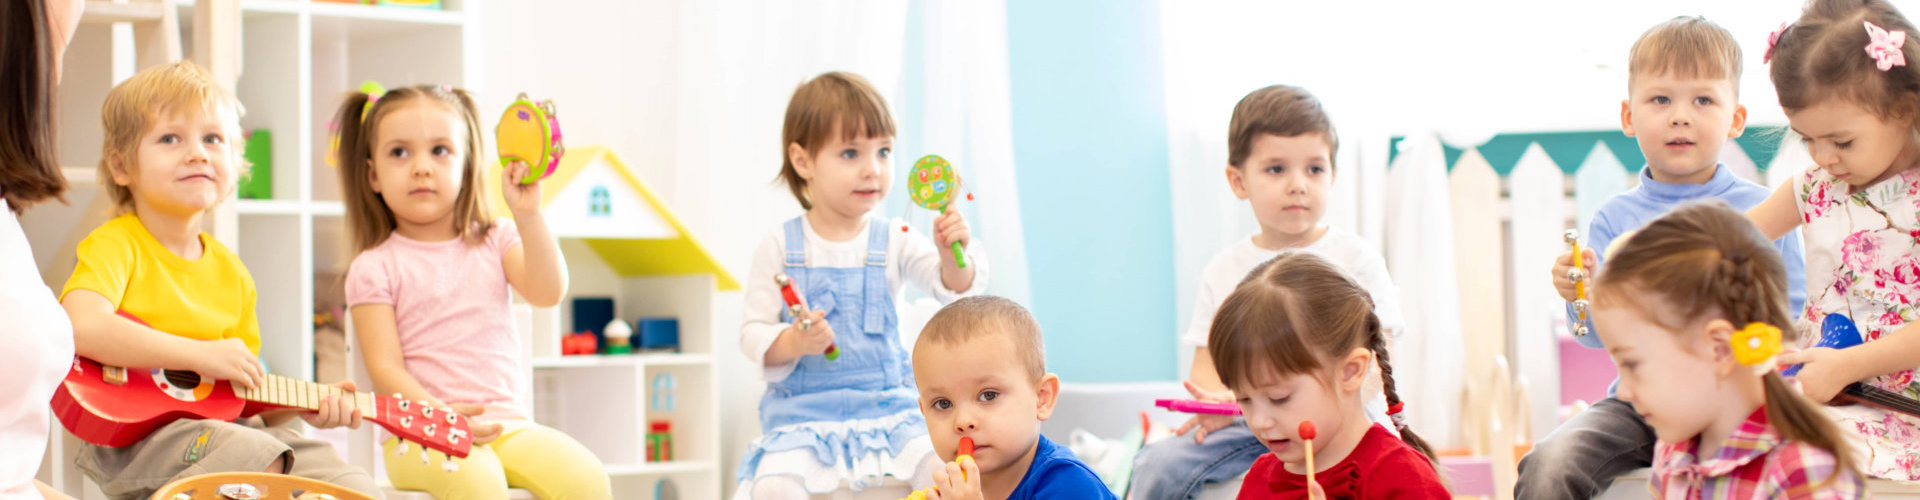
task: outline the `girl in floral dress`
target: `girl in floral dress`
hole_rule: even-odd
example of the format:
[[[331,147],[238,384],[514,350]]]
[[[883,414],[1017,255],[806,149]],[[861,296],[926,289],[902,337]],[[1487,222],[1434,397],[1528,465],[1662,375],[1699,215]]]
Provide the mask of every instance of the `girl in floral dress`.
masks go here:
[[[1747,214],[1771,238],[1804,224],[1807,296],[1805,308],[1795,326],[1806,349],[1780,357],[1781,364],[1806,363],[1797,376],[1805,394],[1815,401],[1829,401],[1846,385],[1858,381],[1920,400],[1913,372],[1920,363],[1920,312],[1913,303],[1920,298],[1920,162],[1920,130],[1915,127],[1920,111],[1920,54],[1903,46],[1914,25],[1883,0],[1817,0],[1808,4],[1800,19],[1774,33],[1769,42],[1770,75],[1793,130],[1801,137],[1815,164]],[[1909,481],[1920,480],[1920,419],[1861,405],[1830,407],[1829,414],[1851,435],[1859,462],[1870,476]],[[1847,349],[1810,348],[1820,337],[1822,323],[1830,313],[1845,316],[1857,325],[1865,344]]]

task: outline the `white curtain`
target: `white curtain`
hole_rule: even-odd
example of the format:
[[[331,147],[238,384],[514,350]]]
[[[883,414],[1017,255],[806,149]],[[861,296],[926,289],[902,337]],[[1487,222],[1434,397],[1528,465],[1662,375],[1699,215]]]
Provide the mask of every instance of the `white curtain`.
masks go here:
[[[1412,134],[1399,147],[1400,152],[1387,173],[1385,194],[1387,227],[1385,259],[1399,286],[1407,331],[1396,343],[1394,362],[1398,392],[1408,408],[1409,426],[1438,448],[1457,447],[1463,375],[1459,368],[1464,361],[1461,319],[1458,300],[1448,300],[1459,292],[1454,270],[1452,211],[1445,159],[1440,143],[1432,134]]]
[[[978,237],[993,255],[993,292],[1023,301],[1029,296],[1013,163],[1004,3],[931,0],[915,4],[884,0],[844,0],[796,3],[766,0],[678,2],[671,198],[713,252],[732,272],[744,273],[756,244],[778,223],[801,212],[786,189],[774,183],[781,160],[779,142],[783,113],[794,87],[819,73],[836,70],[854,72],[870,80],[890,102],[903,143],[915,137],[921,144],[900,144],[895,162],[895,189],[886,206],[886,215],[929,225],[933,215],[904,201],[904,172],[919,155],[935,151],[958,164],[979,201],[961,206]],[[722,399],[720,474],[728,490],[739,456],[760,433],[756,398],[765,388],[755,377],[739,375],[758,372],[736,353],[738,337],[721,327],[714,346],[722,393],[749,396]],[[911,300],[903,305],[902,332],[911,338],[938,304]],[[729,295],[716,308],[714,321],[721,326],[737,324],[741,314],[738,295]],[[909,30],[919,30],[922,51],[909,53]],[[923,110],[918,117],[902,115],[902,109]],[[921,75],[906,74],[913,68],[923,68]],[[918,25],[909,15],[918,7]]]

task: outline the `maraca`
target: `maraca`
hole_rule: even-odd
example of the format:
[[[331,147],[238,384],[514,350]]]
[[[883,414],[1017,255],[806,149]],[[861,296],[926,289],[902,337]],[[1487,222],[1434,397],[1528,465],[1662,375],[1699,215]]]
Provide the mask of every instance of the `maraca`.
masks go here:
[[[975,447],[972,437],[962,437],[959,441],[955,461],[956,463],[963,458],[970,459]],[[924,489],[914,491],[902,500],[925,500],[931,496],[936,487],[930,486]],[[964,469],[963,468],[961,480],[966,481]]]
[[[908,187],[910,197],[917,206],[943,213],[947,206],[958,197],[959,182],[953,168],[948,161],[937,155],[927,155],[917,160],[909,173]],[[965,268],[966,264],[960,242],[956,241],[950,245],[958,268]]]

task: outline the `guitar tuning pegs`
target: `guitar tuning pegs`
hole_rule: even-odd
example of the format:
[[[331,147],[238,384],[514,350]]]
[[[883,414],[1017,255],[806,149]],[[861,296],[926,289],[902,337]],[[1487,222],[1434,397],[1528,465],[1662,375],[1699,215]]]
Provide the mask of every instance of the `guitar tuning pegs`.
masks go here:
[[[409,452],[409,445],[407,441],[403,440],[398,440],[395,455],[397,457],[403,457]]]
[[[402,398],[402,395],[399,393],[395,393],[394,398],[398,400],[398,408],[402,411],[409,411],[411,406],[411,402]]]
[[[459,468],[458,463],[453,460],[449,455],[441,464],[441,468],[446,472],[457,472]]]
[[[428,450],[423,447],[420,454],[420,458],[422,465],[426,465],[430,464],[430,455]]]
[[[435,411],[433,407],[428,404],[424,401],[422,401],[421,404],[423,408],[421,412],[424,417],[431,418]]]
[[[424,430],[424,435],[430,438],[435,436],[436,431],[436,424],[428,424]]]
[[[450,425],[454,425],[457,423],[458,415],[454,413],[448,413],[445,418],[446,418],[446,422]]]
[[[412,418],[411,416],[403,416],[400,420],[400,426],[403,428],[411,428]]]

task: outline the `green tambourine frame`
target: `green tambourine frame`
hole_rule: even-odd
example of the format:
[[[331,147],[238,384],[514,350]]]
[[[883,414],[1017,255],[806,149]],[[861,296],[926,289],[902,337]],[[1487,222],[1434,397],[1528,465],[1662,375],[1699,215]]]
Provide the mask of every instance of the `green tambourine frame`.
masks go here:
[[[519,93],[515,102],[506,107],[496,127],[496,145],[501,163],[503,167],[518,159],[530,167],[530,175],[522,180],[521,184],[531,184],[554,174],[564,153],[561,133],[551,100],[532,101],[525,93]]]

